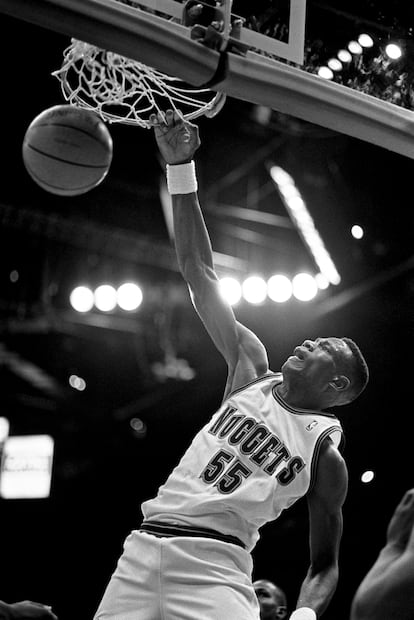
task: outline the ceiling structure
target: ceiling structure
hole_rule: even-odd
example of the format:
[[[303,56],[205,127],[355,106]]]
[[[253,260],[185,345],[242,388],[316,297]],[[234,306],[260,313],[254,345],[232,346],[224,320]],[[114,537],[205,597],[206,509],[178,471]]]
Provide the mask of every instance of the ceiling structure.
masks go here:
[[[89,618],[120,549],[123,535],[137,523],[140,501],[155,492],[194,434],[220,402],[226,369],[195,315],[178,271],[160,198],[163,169],[151,131],[117,125],[109,126],[115,147],[111,170],[102,184],[87,194],[71,198],[48,194],[30,179],[21,160],[21,144],[28,125],[39,112],[63,102],[53,71],[59,68],[67,37],[1,15],[3,173],[0,188],[0,220],[1,224],[0,351],[1,414],[9,418],[12,434],[48,433],[55,438],[56,448],[52,495],[46,502],[0,502],[10,535],[2,534],[4,552],[11,561],[5,582],[8,597],[56,600],[60,618]],[[327,618],[345,619],[351,594],[376,553],[393,506],[412,481],[408,438],[405,434],[413,336],[414,259],[413,244],[414,222],[410,201],[413,160],[335,132],[240,101],[230,99],[216,118],[199,120],[202,145],[197,157],[201,201],[216,254],[219,275],[270,275],[275,272],[317,271],[269,176],[269,166],[275,163],[290,172],[341,275],[341,285],[330,287],[310,303],[265,304],[256,307],[243,303],[235,309],[238,318],[258,333],[268,346],[272,368],[277,369],[293,348],[307,336],[346,334],[360,343],[371,369],[371,383],[365,395],[342,415],[347,435],[346,456],[350,471],[350,492],[345,511],[344,578]],[[380,43],[397,37],[411,51],[414,16],[406,2],[308,1],[307,42],[319,41],[320,59],[370,27]],[[307,558],[305,505],[298,505],[275,526],[267,527],[255,553],[258,575],[279,581],[293,601],[299,583],[292,566],[274,567],[274,555],[292,553],[305,571]],[[138,281],[144,289],[144,303],[136,313],[76,313],[69,307],[69,291],[77,284],[119,283],[132,279]],[[23,569],[12,541],[29,520],[32,529],[23,538],[28,550]],[[86,615],[78,616],[65,598],[69,580],[83,602]],[[36,579],[36,555],[52,556],[61,576],[54,575],[46,558]],[[374,484],[363,486],[358,479],[364,468],[376,469]],[[86,391],[76,392],[67,380],[75,374],[86,379]],[[90,579],[76,561],[87,553],[94,575]],[[60,553],[53,548],[50,533],[65,530]],[[146,436],[132,431],[130,419],[139,418],[146,424]],[[190,382],[173,376],[184,365],[195,372]],[[353,223],[363,226],[366,236],[357,241],[349,233]],[[257,13],[272,9],[272,2],[256,2]],[[361,566],[353,568],[356,545],[361,553]],[[399,471],[398,481],[387,473],[391,465]],[[237,8],[242,15],[249,3],[240,2]]]

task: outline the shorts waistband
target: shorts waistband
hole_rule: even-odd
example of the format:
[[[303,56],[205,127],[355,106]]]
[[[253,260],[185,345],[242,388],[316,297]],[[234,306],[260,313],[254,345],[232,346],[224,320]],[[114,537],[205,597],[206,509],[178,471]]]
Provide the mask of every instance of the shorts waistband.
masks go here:
[[[246,550],[245,544],[238,538],[234,536],[225,534],[208,528],[171,524],[164,522],[149,520],[151,521],[144,521],[141,525],[139,531],[148,533],[158,537],[198,537],[214,539],[224,542],[234,544]]]

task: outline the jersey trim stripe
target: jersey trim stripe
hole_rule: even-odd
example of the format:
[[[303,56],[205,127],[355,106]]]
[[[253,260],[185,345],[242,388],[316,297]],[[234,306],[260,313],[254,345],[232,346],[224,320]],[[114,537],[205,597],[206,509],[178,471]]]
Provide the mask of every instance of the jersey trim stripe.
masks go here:
[[[223,534],[220,532],[208,528],[187,526],[183,525],[170,524],[153,520],[147,520],[149,521],[144,521],[140,527],[140,531],[145,532],[160,537],[200,537],[218,540],[236,545],[246,550],[245,544],[237,537],[230,535]]]
[[[307,494],[313,489],[316,479],[316,471],[320,453],[320,449],[322,444],[324,440],[334,432],[341,432],[341,444],[343,440],[344,434],[342,428],[337,426],[333,426],[328,428],[319,436],[315,446],[312,458],[310,478],[310,482]]]
[[[297,408],[291,406],[278,394],[277,389],[277,385],[272,388],[272,393],[275,398],[283,407],[285,409],[289,410],[291,413],[301,415],[318,415],[330,418],[337,420],[338,418],[333,414],[331,412],[318,410]]]

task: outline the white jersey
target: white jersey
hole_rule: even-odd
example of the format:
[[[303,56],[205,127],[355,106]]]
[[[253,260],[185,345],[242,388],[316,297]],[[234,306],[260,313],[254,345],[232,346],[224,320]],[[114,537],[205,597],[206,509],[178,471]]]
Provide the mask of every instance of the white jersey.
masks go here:
[[[332,413],[294,408],[283,401],[276,389],[284,377],[279,373],[271,373],[263,376],[231,393],[221,407],[195,437],[192,443],[155,498],[143,503],[142,510],[145,520],[155,520],[175,524],[208,528],[239,538],[250,551],[259,539],[259,528],[267,522],[276,519],[282,511],[308,492],[312,485],[320,447],[324,439],[329,436],[337,447],[342,437],[342,429],[339,421]]]

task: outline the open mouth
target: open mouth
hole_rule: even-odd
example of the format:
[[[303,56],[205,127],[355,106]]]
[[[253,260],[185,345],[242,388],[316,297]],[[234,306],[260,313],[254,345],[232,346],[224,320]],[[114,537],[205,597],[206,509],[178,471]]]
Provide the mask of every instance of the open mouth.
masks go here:
[[[304,361],[305,359],[305,353],[303,349],[304,348],[297,346],[294,350],[294,356],[300,360],[300,361]]]

